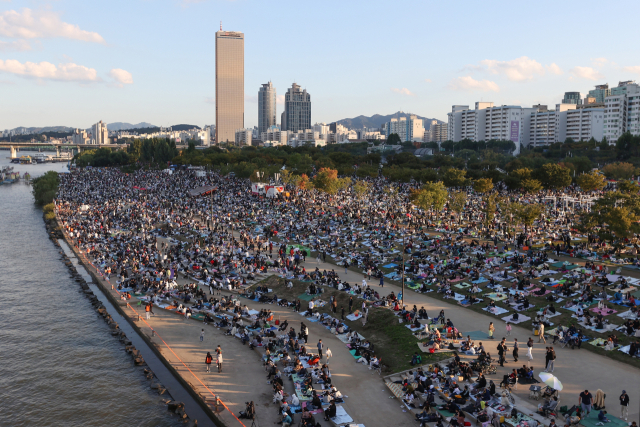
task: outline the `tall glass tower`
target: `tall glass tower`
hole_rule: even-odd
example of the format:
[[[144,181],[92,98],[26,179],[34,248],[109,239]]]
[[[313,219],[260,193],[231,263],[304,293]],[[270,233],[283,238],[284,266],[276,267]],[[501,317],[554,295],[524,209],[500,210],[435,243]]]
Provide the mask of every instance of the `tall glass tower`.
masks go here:
[[[232,32],[219,30],[216,34],[216,63],[215,68],[216,74],[215,78],[216,90],[216,143],[235,141],[235,131],[244,128],[244,34],[239,32]]]
[[[258,134],[260,139],[262,133],[267,131],[271,126],[276,125],[276,89],[270,81],[266,84],[262,84],[262,86],[259,90],[258,97]]]

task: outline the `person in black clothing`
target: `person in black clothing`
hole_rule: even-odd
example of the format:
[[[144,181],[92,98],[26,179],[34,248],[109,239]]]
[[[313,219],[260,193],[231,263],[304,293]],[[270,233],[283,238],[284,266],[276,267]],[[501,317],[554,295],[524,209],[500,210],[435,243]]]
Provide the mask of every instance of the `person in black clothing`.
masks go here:
[[[335,402],[332,401],[329,407],[324,411],[325,417],[325,421],[329,421],[329,419],[335,417],[337,409],[336,408]]]
[[[499,356],[499,360],[500,366],[504,367],[505,358],[505,356],[507,349],[504,337],[501,342],[499,344],[497,348]]]

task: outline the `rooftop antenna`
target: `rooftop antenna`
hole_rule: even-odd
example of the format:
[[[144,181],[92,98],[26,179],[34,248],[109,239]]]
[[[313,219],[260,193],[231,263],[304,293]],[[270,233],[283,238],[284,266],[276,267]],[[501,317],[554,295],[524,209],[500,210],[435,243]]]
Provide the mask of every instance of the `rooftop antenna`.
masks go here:
[[[220,31],[222,31],[222,21],[220,21]]]

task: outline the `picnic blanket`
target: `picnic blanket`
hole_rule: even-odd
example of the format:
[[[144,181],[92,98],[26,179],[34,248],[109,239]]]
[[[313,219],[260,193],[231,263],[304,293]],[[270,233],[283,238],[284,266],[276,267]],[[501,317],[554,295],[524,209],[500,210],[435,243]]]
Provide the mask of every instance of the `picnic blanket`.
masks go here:
[[[336,406],[336,416],[329,419],[337,425],[339,425],[353,422],[353,418],[347,414],[346,410],[340,405],[341,406]]]
[[[354,321],[359,319],[362,318],[362,314],[361,313],[355,314],[353,313],[348,315],[345,317],[349,320]]]
[[[496,306],[494,307],[484,307],[483,310],[488,312],[494,315],[499,315],[504,314],[509,312],[510,311],[501,307]]]
[[[531,318],[527,316],[523,315],[519,315],[519,316],[517,320],[513,320],[511,315],[503,317],[501,319],[512,324],[516,324],[521,323],[526,321],[531,320]]]

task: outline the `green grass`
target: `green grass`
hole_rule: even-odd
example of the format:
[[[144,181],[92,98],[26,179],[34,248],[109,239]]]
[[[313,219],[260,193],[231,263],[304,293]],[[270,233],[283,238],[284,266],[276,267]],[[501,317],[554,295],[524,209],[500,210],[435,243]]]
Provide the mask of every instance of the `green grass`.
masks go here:
[[[373,307],[369,309],[368,323],[363,327],[361,319],[354,321],[344,320],[348,326],[362,335],[374,345],[374,352],[382,361],[385,373],[401,372],[411,368],[410,362],[412,356],[418,349],[417,344],[419,340],[413,334],[404,324],[400,324],[397,317],[391,309],[377,307]],[[327,303],[324,307],[319,308],[317,312],[329,314],[340,319],[341,309],[343,306],[348,315],[348,303],[350,295],[345,292],[328,287],[321,287],[324,291],[320,298]],[[309,284],[293,280],[293,289],[286,288],[284,280],[276,276],[272,276],[251,287],[259,285],[266,285],[276,293],[279,298],[285,298],[289,301],[295,301],[298,296],[305,291]],[[420,353],[424,364],[434,363],[451,357],[453,353],[447,352],[434,353],[436,354]],[[328,303],[331,295],[335,296],[337,303],[337,314],[332,313]],[[360,308],[363,300],[353,296],[353,310]],[[307,303],[302,301],[302,308],[306,309]]]

